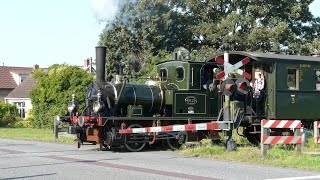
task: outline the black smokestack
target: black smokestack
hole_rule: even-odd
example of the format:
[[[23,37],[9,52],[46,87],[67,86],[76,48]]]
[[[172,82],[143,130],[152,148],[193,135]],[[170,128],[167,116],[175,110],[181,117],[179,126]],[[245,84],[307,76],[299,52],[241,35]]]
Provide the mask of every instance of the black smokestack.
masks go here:
[[[96,49],[96,81],[99,82],[104,83],[105,81],[105,72],[106,56],[106,47],[104,46],[97,46]]]

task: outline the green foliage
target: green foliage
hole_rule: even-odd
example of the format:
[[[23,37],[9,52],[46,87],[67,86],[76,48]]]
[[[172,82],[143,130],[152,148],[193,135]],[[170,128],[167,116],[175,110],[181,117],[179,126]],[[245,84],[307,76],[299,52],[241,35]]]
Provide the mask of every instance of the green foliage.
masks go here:
[[[219,47],[224,43],[231,43],[232,50],[245,51],[275,51],[290,54],[295,54],[308,55],[312,53],[319,53],[319,42],[320,18],[313,17],[308,7],[313,1],[286,0],[273,1],[269,0],[261,2],[260,0],[244,1],[237,0],[233,1],[227,0],[209,0],[205,1],[193,0],[141,0],[139,1],[127,1],[123,3],[116,17],[113,21],[107,22],[106,26],[101,35],[99,44],[107,46],[108,50],[107,56],[109,63],[107,64],[108,80],[111,80],[111,74],[115,72],[115,68],[120,64],[126,64],[125,75],[135,76],[147,76],[154,75],[154,61],[164,53],[169,54],[177,47],[183,47],[189,50],[192,54],[191,58],[198,61],[204,61],[218,51]],[[168,61],[170,57],[165,56]],[[138,81],[136,77],[134,81]]]
[[[40,69],[35,71],[33,76],[37,81],[36,86],[31,90],[30,95],[33,107],[32,112],[32,117],[30,118],[30,122],[32,127],[41,128],[52,128],[53,124],[53,117],[56,115],[67,115],[67,106],[69,101],[71,101],[71,95],[75,93],[80,106],[79,108],[83,110],[85,95],[85,93],[89,84],[94,80],[92,75],[87,73],[78,67],[76,66],[61,65],[55,64],[48,68],[47,73]]]
[[[0,101],[0,127],[4,127],[8,126],[9,123],[12,124],[16,121],[17,118],[16,118],[19,114],[18,115],[18,110],[16,106],[13,104],[5,103],[2,101]]]
[[[20,118],[15,115],[9,114],[5,114],[7,115],[4,115],[0,122],[0,127],[11,127],[17,122],[22,119]]]
[[[31,122],[30,121],[21,119],[21,120],[18,121],[11,126],[11,127],[16,128],[30,128],[31,126]]]

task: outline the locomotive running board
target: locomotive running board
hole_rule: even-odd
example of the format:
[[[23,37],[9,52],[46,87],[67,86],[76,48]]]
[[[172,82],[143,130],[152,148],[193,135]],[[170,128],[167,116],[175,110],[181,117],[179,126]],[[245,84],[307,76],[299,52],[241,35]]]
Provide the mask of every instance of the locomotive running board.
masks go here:
[[[233,122],[229,121],[221,121],[217,122],[204,123],[192,124],[179,125],[163,126],[152,127],[138,128],[131,128],[123,129],[119,130],[119,133],[122,134],[144,133],[161,132],[165,132],[184,131],[190,131],[209,130],[228,130],[233,129],[230,127],[233,127]]]

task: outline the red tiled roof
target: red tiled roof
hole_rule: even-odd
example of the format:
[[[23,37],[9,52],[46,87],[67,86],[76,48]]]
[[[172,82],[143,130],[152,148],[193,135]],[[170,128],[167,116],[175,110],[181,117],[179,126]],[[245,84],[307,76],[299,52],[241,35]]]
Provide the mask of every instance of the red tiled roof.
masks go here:
[[[10,72],[18,74],[31,74],[31,73],[33,69],[32,67],[14,67],[4,66],[0,66],[0,89],[5,88],[9,89],[13,89],[13,88],[17,87],[17,85],[11,73]]]

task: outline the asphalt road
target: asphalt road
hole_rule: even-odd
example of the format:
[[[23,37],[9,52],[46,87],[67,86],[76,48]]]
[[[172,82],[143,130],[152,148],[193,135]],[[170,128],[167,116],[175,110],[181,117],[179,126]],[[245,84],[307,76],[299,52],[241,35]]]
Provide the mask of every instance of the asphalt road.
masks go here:
[[[320,172],[304,171],[300,170],[238,163],[181,156],[177,152],[167,151],[149,151],[134,153],[130,152],[112,151],[98,151],[96,146],[82,146],[79,150],[73,145],[28,141],[0,139],[0,179],[84,179],[126,179],[130,180],[139,179],[157,179],[161,180],[172,179],[210,179],[214,180],[221,179],[226,179],[230,180],[234,179],[241,180],[250,179],[254,180],[265,179],[277,179],[281,180],[292,179],[320,179]]]

